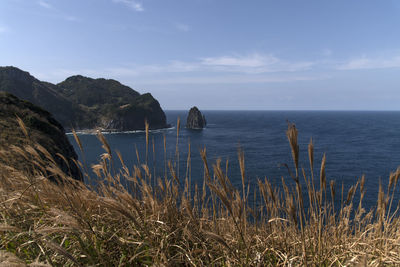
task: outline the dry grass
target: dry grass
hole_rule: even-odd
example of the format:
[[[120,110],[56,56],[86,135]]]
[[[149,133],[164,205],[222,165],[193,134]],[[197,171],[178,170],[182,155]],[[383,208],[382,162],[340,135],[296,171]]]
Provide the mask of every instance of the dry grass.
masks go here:
[[[178,150],[173,160],[164,162],[165,170],[164,177],[154,177],[149,167],[145,163],[128,169],[119,153],[116,159],[103,135],[98,134],[105,150],[100,162],[92,167],[99,180],[104,181],[95,192],[83,184],[67,177],[57,166],[39,158],[34,146],[26,147],[24,158],[35,159],[35,173],[24,173],[9,166],[0,165],[0,263],[10,259],[21,267],[21,262],[35,266],[140,266],[144,265],[167,266],[367,266],[400,265],[400,222],[397,213],[399,206],[392,202],[400,173],[399,169],[389,177],[389,186],[385,191],[381,185],[376,207],[367,213],[362,206],[365,178],[361,178],[348,192],[336,193],[334,181],[327,181],[325,171],[325,155],[319,170],[319,182],[314,180],[314,166],[313,143],[309,143],[308,150],[311,173],[307,174],[298,164],[299,148],[297,141],[297,129],[290,123],[287,134],[294,162],[294,171],[288,175],[295,181],[293,189],[282,178],[282,190],[273,187],[267,178],[258,181],[258,188],[253,188],[255,196],[262,196],[258,206],[250,206],[250,189],[246,182],[244,153],[238,152],[243,186],[239,190],[233,187],[220,161],[208,163],[205,149],[200,152],[204,163],[204,182],[191,191],[190,166],[190,152],[187,161],[185,176],[180,176],[176,161],[179,157]],[[63,180],[57,185],[44,176],[50,174]],[[113,160],[120,160],[123,167],[119,170],[113,170]],[[333,199],[339,197],[343,200],[340,207],[334,207]],[[149,149],[149,134],[146,127],[146,150]],[[357,204],[353,200],[355,194],[360,194],[360,200]],[[306,186],[301,187],[300,179],[304,179]],[[123,187],[121,181],[128,181],[128,186]]]

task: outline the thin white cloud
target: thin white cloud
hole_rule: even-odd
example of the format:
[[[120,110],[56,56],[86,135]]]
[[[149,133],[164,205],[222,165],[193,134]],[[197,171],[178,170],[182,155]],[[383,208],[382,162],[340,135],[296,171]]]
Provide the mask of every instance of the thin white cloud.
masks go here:
[[[332,55],[333,53],[334,52],[330,49],[326,48],[322,50],[321,53],[323,56],[328,57]]]
[[[38,0],[38,4],[42,7],[47,9],[51,9],[52,7],[52,5],[51,5],[47,2],[43,0],[40,0],[39,2]]]
[[[4,33],[8,31],[8,28],[4,26],[1,26],[0,24],[0,33]]]
[[[80,21],[80,19],[74,16],[67,15],[63,17],[64,19],[68,21],[75,22]]]
[[[134,0],[111,0],[115,3],[120,3],[125,5],[134,10],[138,12],[140,12],[144,11],[143,5],[140,3]]]
[[[342,70],[352,70],[373,69],[377,69],[396,68],[400,68],[400,56],[397,55],[385,58],[375,58],[364,56],[358,58],[352,59],[338,66],[337,69]]]
[[[139,77],[149,75],[151,76],[172,73],[179,75],[179,73],[185,74],[192,73],[199,76],[214,76],[230,74],[235,75],[255,75],[273,73],[288,73],[305,71],[310,69],[317,63],[309,62],[291,62],[285,61],[273,56],[262,56],[257,54],[246,56],[239,56],[235,57],[231,56],[214,57],[203,58],[196,61],[187,62],[183,61],[172,61],[167,64],[141,65],[134,65],[126,67],[111,68],[106,71],[112,75],[126,75]]]
[[[257,53],[249,55],[241,56],[233,56],[211,57],[201,59],[201,64],[205,66],[209,66],[214,68],[215,70],[227,72],[259,73],[278,72],[285,72],[304,71],[310,69],[316,63],[312,62],[301,61],[297,62],[290,62],[279,58],[272,55],[262,55]]]
[[[200,77],[194,76],[177,77],[173,78],[168,78],[152,80],[135,80],[136,83],[146,85],[153,85],[157,84],[159,85],[174,84],[178,85],[179,84],[232,84],[269,83],[283,83],[305,81],[322,80],[331,78],[330,76],[324,75],[307,75],[309,76],[303,75],[297,75],[275,76],[257,75],[224,75],[220,76],[204,76]]]
[[[176,23],[175,25],[176,29],[178,29],[180,31],[185,32],[189,32],[191,29],[189,25],[184,24],[180,23]]]
[[[49,16],[56,18],[72,22],[76,22],[81,20],[80,19],[74,16],[67,14],[66,14],[61,10],[59,10],[52,5],[47,2],[49,1],[44,0],[40,0],[36,3],[42,7],[49,10],[49,13],[51,10],[51,15]]]
[[[180,61],[173,61],[168,64],[164,65],[146,65],[126,67],[122,67],[110,68],[105,71],[112,76],[134,76],[138,77],[148,75],[154,75],[170,73],[179,73],[200,72],[201,70],[200,64],[188,63]]]
[[[33,75],[41,80],[57,83],[64,80],[68,77],[78,74],[94,78],[100,78],[115,79],[127,84],[155,85],[194,84],[230,84],[271,83],[284,83],[305,81],[322,80],[332,78],[328,75],[309,75],[292,73],[280,74],[257,74],[253,75],[243,74],[218,74],[202,73],[200,76],[195,73],[182,75],[173,75],[170,77],[166,77],[166,75],[157,76],[151,75],[147,75],[134,69],[126,68],[111,68],[107,69],[82,69],[78,70],[64,69],[57,69],[49,71],[32,72]],[[151,71],[148,67],[147,71]]]
[[[202,64],[206,65],[215,66],[238,67],[259,67],[271,64],[277,63],[279,60],[276,58],[272,56],[261,56],[257,54],[252,54],[254,55],[244,56],[231,56],[213,57],[203,58],[202,60]]]
[[[122,80],[133,80],[136,82],[144,84],[212,84],[250,83],[289,82],[322,79],[327,79],[318,74],[314,75],[304,72],[313,68],[316,63],[297,61],[292,62],[281,59],[272,55],[252,54],[243,56],[226,56],[201,58],[197,60],[189,61],[171,61],[166,64],[131,65],[119,67],[112,67],[104,69],[58,70],[54,70],[41,78],[54,82],[59,82],[67,77],[78,73],[92,77],[99,77],[112,78]]]

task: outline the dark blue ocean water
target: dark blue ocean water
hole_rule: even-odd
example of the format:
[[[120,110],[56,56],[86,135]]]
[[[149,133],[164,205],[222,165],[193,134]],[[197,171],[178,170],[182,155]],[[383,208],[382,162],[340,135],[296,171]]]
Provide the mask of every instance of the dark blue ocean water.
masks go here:
[[[192,183],[203,184],[203,164],[201,160],[199,150],[206,147],[210,165],[219,157],[224,162],[229,159],[229,168],[228,175],[234,185],[240,188],[241,182],[237,153],[239,147],[245,152],[246,180],[253,189],[257,180],[267,177],[273,184],[280,186],[282,176],[290,185],[291,181],[286,168],[282,168],[282,163],[287,163],[294,172],[289,144],[285,132],[287,128],[287,120],[296,124],[299,133],[300,163],[309,175],[307,145],[312,137],[314,143],[315,175],[319,178],[319,165],[324,152],[327,158],[326,166],[327,180],[336,180],[337,192],[341,191],[342,182],[346,190],[360,178],[362,174],[366,174],[366,194],[364,203],[367,208],[375,205],[380,181],[386,187],[390,172],[395,171],[400,164],[400,112],[352,111],[204,111],[208,124],[202,132],[184,129],[187,111],[166,111],[168,122],[174,127],[170,129],[151,131],[150,142],[154,139],[155,155],[153,155],[151,143],[148,159],[151,164],[154,160],[157,175],[162,176],[164,172],[164,159],[163,138],[165,134],[167,145],[167,159],[174,159],[176,140],[176,118],[181,117],[181,125],[179,142],[180,170],[180,177],[184,178],[186,174],[186,162],[189,141],[192,147],[191,174]],[[105,135],[112,149],[120,151],[127,165],[132,166],[137,163],[135,148],[139,151],[141,163],[145,162],[145,132],[117,133]],[[95,135],[81,134],[80,137],[84,146],[86,160],[89,165],[97,162],[103,150]],[[70,134],[69,138],[78,153],[79,149]]]

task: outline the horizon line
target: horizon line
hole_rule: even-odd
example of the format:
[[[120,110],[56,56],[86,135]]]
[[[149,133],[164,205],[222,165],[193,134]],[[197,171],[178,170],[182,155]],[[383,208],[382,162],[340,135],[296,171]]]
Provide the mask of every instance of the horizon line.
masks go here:
[[[369,110],[365,109],[316,109],[200,109],[198,110],[205,111],[232,111],[236,112],[241,111],[265,111],[274,112],[278,111],[291,112],[400,112],[400,109],[396,110],[392,109],[373,109]],[[190,107],[189,109],[162,109],[165,111],[190,111]]]

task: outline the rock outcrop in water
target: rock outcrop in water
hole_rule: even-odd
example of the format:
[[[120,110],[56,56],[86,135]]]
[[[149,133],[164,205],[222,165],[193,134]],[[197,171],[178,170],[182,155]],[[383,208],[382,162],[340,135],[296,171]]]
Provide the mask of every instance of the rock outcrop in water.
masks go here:
[[[149,93],[141,94],[131,88],[111,79],[93,79],[79,75],[70,77],[57,85],[40,81],[26,72],[14,67],[0,67],[0,91],[6,91],[22,99],[27,100],[39,106],[48,111],[67,129],[74,128],[78,130],[103,129],[113,131],[141,130],[145,128],[144,120],[148,121],[150,129],[156,129],[168,127],[165,114],[161,108],[159,102]]]
[[[186,128],[193,129],[203,129],[206,125],[206,121],[205,117],[196,106],[191,108],[188,115],[186,124]]]
[[[69,176],[78,180],[82,180],[82,176],[80,170],[73,161],[77,160],[77,156],[73,148],[65,134],[64,129],[61,124],[56,121],[50,113],[37,106],[27,101],[21,100],[11,94],[4,92],[0,92],[0,163],[13,167],[18,170],[31,172],[33,169],[33,162],[37,162],[41,161],[37,156],[33,156],[32,160],[25,159],[14,147],[24,150],[27,145],[32,146],[40,145],[47,150],[57,165],[61,170]],[[26,137],[17,120],[17,116],[22,120],[26,128],[29,138]],[[50,163],[43,152],[39,152],[44,162]],[[66,163],[62,157],[68,161]]]

